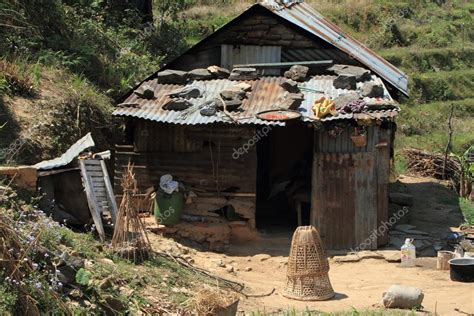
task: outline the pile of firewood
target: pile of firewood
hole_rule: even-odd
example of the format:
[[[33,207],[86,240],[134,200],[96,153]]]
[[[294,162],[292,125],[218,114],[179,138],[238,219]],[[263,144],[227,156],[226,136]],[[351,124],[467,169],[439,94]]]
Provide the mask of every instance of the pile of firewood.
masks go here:
[[[407,161],[409,173],[410,172],[417,175],[428,177],[432,177],[443,180],[452,180],[456,186],[460,183],[462,176],[462,167],[460,162],[457,158],[448,156],[445,160],[445,155],[427,152],[416,149],[405,149],[403,154]]]

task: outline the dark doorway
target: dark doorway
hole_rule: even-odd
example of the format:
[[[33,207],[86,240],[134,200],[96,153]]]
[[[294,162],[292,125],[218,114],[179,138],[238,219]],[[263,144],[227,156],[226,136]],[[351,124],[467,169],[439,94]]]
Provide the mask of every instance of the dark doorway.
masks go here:
[[[301,220],[303,225],[308,225],[310,217],[310,205],[309,200],[311,189],[314,132],[312,127],[300,122],[295,122],[283,127],[260,127],[260,133],[264,132],[267,136],[261,138],[257,145],[257,199],[256,222],[258,230],[273,231],[292,230],[298,226],[297,206],[299,201],[306,201],[301,203]]]

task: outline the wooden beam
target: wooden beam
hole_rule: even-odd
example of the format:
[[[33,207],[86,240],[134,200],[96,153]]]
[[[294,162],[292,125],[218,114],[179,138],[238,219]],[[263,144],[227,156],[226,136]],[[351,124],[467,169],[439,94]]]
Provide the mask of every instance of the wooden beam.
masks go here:
[[[295,65],[299,65],[311,67],[322,67],[331,65],[334,63],[333,60],[323,60],[321,61],[308,61],[292,62],[270,63],[265,63],[243,64],[238,64],[233,66],[233,68],[247,68],[247,67],[267,69],[277,69],[290,67]]]

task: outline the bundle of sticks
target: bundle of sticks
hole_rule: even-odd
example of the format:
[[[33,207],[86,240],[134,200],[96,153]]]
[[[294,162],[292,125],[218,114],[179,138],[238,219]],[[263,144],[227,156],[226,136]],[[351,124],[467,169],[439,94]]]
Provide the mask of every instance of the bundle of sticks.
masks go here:
[[[120,206],[112,240],[112,248],[121,256],[134,262],[141,262],[149,257],[151,251],[151,247],[144,224],[141,220],[137,203],[135,203],[134,198],[138,192],[133,166],[129,163],[123,174],[122,182],[123,194]]]
[[[452,180],[457,185],[459,185],[462,175],[462,167],[460,162],[457,158],[448,156],[445,160],[445,155],[441,154],[431,153],[412,148],[403,150],[403,154],[407,161],[409,172],[422,176],[431,177],[444,180]]]

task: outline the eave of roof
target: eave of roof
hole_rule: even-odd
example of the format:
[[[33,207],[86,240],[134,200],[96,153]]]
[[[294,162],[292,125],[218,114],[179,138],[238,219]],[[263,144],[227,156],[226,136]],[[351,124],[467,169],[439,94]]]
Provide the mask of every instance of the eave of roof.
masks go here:
[[[169,93],[185,85],[158,84],[156,78],[142,83],[151,87],[155,92],[155,99],[149,100],[140,98],[135,94],[130,95],[124,103],[113,112],[113,116],[122,116],[142,119],[165,123],[170,123],[182,125],[191,125],[217,123],[234,123],[224,113],[220,112],[213,116],[203,116],[197,111],[183,118],[182,111],[163,110],[163,106],[170,100]],[[279,109],[289,94],[279,85],[286,79],[282,77],[262,77],[257,80],[245,81],[253,87],[248,98],[244,100],[239,112],[231,112],[232,117],[240,124],[255,124],[284,126],[286,122],[274,121],[265,121],[257,118],[256,114],[268,110]],[[315,76],[301,85],[307,88],[320,92],[302,92],[305,98],[297,110],[302,113],[302,121],[313,121],[312,107],[315,101],[323,96],[334,99],[351,91],[347,90],[334,88],[333,83],[335,76]],[[398,114],[398,107],[391,97],[380,78],[372,76],[372,83],[384,85],[384,98],[364,98],[365,103],[373,105],[383,105],[389,104],[394,105],[393,109],[387,110],[373,110],[357,114],[341,114],[337,116],[324,118],[320,121],[326,121],[359,118],[375,119],[392,118]],[[226,79],[214,79],[216,80],[196,81],[191,82],[186,85],[200,88],[204,93],[203,97],[189,100],[195,106],[217,97],[221,91],[239,82]],[[363,83],[358,83],[360,89]]]

